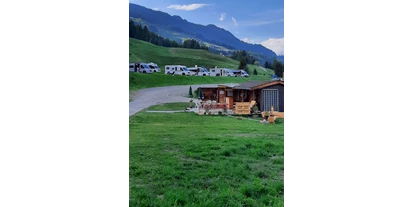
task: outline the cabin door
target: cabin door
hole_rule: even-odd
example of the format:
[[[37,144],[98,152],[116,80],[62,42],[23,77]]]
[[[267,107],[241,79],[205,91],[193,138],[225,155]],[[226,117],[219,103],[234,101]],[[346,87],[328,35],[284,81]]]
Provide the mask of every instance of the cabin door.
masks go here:
[[[274,107],[274,111],[279,111],[279,107],[278,100],[279,102],[278,95],[278,90],[276,89],[263,89],[261,96],[262,98],[262,102],[263,108],[260,110],[265,111],[270,111],[272,106]]]

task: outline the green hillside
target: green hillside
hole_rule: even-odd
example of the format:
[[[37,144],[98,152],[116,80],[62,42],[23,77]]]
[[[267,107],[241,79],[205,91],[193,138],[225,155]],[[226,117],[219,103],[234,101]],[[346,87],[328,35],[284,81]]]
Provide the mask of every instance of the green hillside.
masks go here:
[[[205,50],[197,49],[175,48],[170,48],[158,46],[147,42],[131,38],[129,40],[129,62],[152,62],[157,63],[164,73],[164,65],[185,65],[188,67],[193,67],[196,65],[200,66],[204,66],[208,69],[215,67],[215,66],[223,68],[237,69],[239,62],[235,60],[228,57],[223,56],[212,53]],[[248,64],[248,66],[252,73],[254,68],[256,68],[259,74],[265,74],[269,75],[273,74],[273,70],[269,70],[266,72],[262,70],[257,66]]]
[[[273,70],[269,70],[265,71],[254,65],[248,65],[250,72],[250,78],[228,77],[220,77],[174,76],[169,76],[164,74],[164,65],[184,65],[188,67],[194,67],[195,65],[204,66],[208,69],[215,67],[235,69],[239,66],[239,62],[230,58],[212,53],[205,50],[178,48],[170,48],[158,46],[147,42],[131,38],[129,40],[129,62],[156,62],[161,69],[161,73],[148,74],[130,73],[129,80],[130,86],[130,90],[152,87],[175,85],[202,84],[207,83],[235,83],[244,82],[250,80],[264,80],[271,79],[271,75],[273,74]],[[258,75],[254,77],[253,72],[254,67],[257,69]]]

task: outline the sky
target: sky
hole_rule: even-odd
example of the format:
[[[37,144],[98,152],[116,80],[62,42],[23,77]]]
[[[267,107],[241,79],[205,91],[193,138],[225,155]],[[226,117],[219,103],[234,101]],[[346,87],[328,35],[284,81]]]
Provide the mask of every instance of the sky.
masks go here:
[[[177,15],[190,22],[203,25],[212,24],[225,29],[231,32],[235,36],[241,40],[250,43],[260,44],[272,50],[278,55],[284,55],[284,0],[263,0],[247,1],[225,0],[201,0],[197,1],[185,0],[166,0],[162,1],[152,0],[129,0],[130,3],[134,3],[151,9],[165,12],[171,15]]]

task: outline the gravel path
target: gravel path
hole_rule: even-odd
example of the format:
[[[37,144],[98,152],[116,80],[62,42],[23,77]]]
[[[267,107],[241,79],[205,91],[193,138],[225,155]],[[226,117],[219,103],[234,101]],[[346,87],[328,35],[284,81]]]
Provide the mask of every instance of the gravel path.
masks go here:
[[[217,86],[217,84],[202,84],[200,85],[190,85],[172,86],[161,87],[142,89],[138,91],[134,97],[132,102],[129,102],[129,116],[130,116],[142,110],[151,106],[164,103],[179,102],[189,102],[190,98],[183,97],[188,95],[189,87],[192,86],[193,92],[199,87],[213,86]]]

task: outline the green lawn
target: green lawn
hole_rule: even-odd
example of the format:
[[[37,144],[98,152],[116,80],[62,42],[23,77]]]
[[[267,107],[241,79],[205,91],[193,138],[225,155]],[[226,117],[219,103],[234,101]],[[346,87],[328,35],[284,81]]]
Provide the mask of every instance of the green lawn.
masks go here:
[[[232,83],[238,83],[245,82],[253,79],[249,79],[237,77],[219,77],[205,76],[207,77],[199,76],[172,76],[158,73],[148,74],[139,73],[135,73],[129,72],[129,90],[131,91],[145,88],[166,86],[179,85],[203,84],[209,84]]]
[[[130,159],[129,169],[130,183],[130,206],[283,206],[284,198],[283,174],[284,170],[284,129],[283,122],[278,124],[261,124],[255,121],[237,119],[223,116],[202,116],[192,113],[181,113],[165,114],[141,112],[130,117],[129,131],[130,135],[129,155]]]
[[[190,106],[190,102],[179,102],[177,103],[168,103],[157,105],[152,106],[146,109],[146,110],[159,111],[164,111],[179,110],[183,110],[183,111],[187,108],[191,106],[191,107],[195,106],[195,103],[193,101]]]

